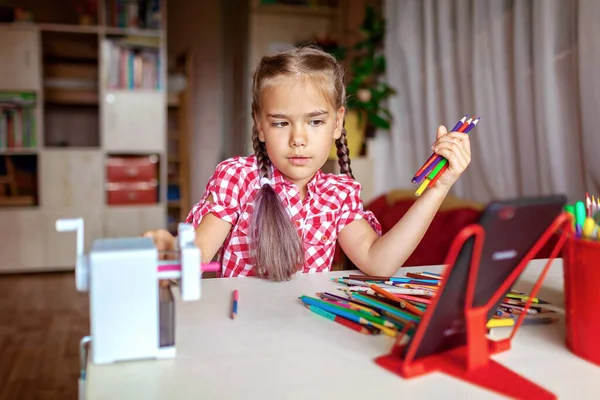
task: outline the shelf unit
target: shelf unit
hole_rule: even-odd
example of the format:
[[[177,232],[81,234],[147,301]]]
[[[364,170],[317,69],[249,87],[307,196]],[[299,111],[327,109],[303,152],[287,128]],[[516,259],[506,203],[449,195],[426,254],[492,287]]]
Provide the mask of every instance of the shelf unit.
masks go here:
[[[85,20],[93,25],[79,25],[80,19],[70,0],[60,0],[51,5],[46,0],[4,1],[9,5],[21,6],[32,12],[35,22],[0,23],[0,116],[0,169],[0,272],[73,270],[75,258],[75,234],[56,233],[54,225],[56,218],[84,217],[85,224],[86,252],[93,240],[102,237],[137,236],[146,229],[167,228],[167,132],[166,55],[166,0],[144,0],[124,2],[119,0],[100,0]],[[19,111],[18,105],[2,103],[2,93],[33,95],[34,100],[28,111]],[[9,107],[24,119],[15,125],[5,122]],[[120,17],[124,13],[130,12],[127,18]],[[10,143],[2,137],[11,136]],[[31,138],[25,132],[31,129]],[[120,7],[127,2],[129,8]]]
[[[193,67],[192,62],[193,58],[190,52],[186,52],[176,57],[173,68],[169,73],[170,84],[167,97],[168,109],[167,182],[167,222],[168,230],[174,235],[177,231],[177,224],[185,220],[191,208],[190,201],[190,193],[189,184],[190,180],[189,159],[191,136],[190,104],[191,100],[191,89],[193,85]]]

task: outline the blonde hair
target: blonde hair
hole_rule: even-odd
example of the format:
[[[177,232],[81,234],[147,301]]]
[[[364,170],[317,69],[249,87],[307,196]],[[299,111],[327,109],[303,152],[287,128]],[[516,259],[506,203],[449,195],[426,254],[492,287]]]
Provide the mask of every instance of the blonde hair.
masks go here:
[[[258,275],[276,281],[289,280],[304,264],[304,246],[284,207],[271,185],[262,185],[256,198],[251,224],[251,239],[254,262]],[[346,95],[343,68],[333,56],[313,45],[304,47],[287,49],[274,54],[263,57],[253,76],[252,115],[257,116],[260,111],[260,100],[265,89],[275,84],[277,79],[283,77],[301,77],[317,85],[323,92],[334,108],[338,110],[346,104]],[[264,143],[259,140],[258,132],[255,121],[252,130],[252,142],[259,169],[259,178],[271,179],[270,172],[270,160]],[[342,126],[342,135],[335,141],[340,172],[353,177],[351,169],[345,129]]]

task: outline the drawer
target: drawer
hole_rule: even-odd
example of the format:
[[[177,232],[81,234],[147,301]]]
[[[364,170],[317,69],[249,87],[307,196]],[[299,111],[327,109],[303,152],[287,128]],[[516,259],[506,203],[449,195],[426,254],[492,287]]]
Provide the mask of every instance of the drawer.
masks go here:
[[[155,182],[141,182],[131,183],[127,182],[121,183],[108,183],[106,187],[107,203],[109,205],[129,205],[154,204],[158,202],[158,192],[156,183]]]
[[[108,159],[106,163],[107,171],[107,178],[108,182],[128,182],[151,181],[157,179],[157,170],[158,156],[128,157],[117,157],[113,156]]]

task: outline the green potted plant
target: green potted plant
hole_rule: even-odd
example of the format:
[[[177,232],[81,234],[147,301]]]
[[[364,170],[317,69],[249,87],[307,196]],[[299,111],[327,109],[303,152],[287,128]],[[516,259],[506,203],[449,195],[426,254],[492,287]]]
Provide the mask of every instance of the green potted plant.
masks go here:
[[[365,17],[359,30],[364,38],[352,46],[351,50],[334,46],[329,46],[328,51],[347,64],[349,80],[346,85],[347,101],[346,127],[348,139],[348,144],[351,156],[363,154],[363,146],[367,137],[373,137],[377,129],[389,130],[392,122],[392,116],[390,112],[385,106],[385,102],[388,98],[396,93],[395,89],[380,79],[386,70],[386,60],[383,50],[383,43],[385,32],[385,20],[370,4],[365,7]],[[334,146],[330,155],[331,160],[337,158],[336,151]]]

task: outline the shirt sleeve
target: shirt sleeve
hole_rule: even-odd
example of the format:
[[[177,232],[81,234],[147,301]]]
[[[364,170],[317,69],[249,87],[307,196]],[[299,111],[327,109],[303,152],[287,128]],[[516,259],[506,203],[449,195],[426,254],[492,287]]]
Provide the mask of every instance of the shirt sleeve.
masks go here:
[[[210,213],[223,220],[232,224],[236,222],[239,216],[239,208],[240,188],[243,177],[242,169],[239,164],[231,160],[225,160],[219,164],[208,182],[204,193],[200,201],[194,205],[187,217],[186,222],[190,224],[196,229],[205,215]],[[212,196],[212,203],[208,200]]]
[[[347,225],[357,219],[365,219],[372,227],[378,235],[382,236],[382,228],[380,223],[372,212],[364,209],[362,200],[361,200],[360,195],[362,187],[359,182],[353,180],[348,182],[349,192],[342,203],[340,214],[338,221],[337,230],[339,232]]]

